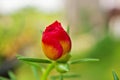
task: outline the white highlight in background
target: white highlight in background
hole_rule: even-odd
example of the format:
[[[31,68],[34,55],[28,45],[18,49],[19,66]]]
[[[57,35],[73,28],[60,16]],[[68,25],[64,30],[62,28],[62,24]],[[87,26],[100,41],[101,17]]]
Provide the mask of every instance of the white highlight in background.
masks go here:
[[[53,12],[58,11],[64,7],[63,2],[64,4],[63,0],[0,0],[0,13],[6,13],[4,14],[9,13],[10,13],[15,11],[21,8],[23,8],[27,6],[31,6],[35,7],[40,10],[46,12]]]

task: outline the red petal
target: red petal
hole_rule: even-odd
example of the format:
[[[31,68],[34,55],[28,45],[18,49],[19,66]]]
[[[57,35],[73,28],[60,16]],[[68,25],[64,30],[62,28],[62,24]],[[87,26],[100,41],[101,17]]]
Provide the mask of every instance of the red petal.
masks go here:
[[[63,51],[62,47],[58,41],[54,39],[51,39],[51,38],[47,36],[43,36],[42,43],[42,47],[44,52],[47,57],[53,60],[59,59],[62,55]]]

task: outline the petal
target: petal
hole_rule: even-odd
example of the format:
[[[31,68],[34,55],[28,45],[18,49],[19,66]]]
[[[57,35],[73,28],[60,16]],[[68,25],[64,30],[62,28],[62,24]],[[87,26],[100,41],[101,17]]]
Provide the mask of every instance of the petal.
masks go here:
[[[63,55],[70,52],[71,48],[71,41],[60,41],[60,43],[63,49]]]
[[[51,39],[51,38],[47,36],[43,36],[42,43],[42,47],[44,52],[47,57],[53,60],[59,59],[62,55],[63,51],[63,49],[59,42],[57,40],[53,39]]]

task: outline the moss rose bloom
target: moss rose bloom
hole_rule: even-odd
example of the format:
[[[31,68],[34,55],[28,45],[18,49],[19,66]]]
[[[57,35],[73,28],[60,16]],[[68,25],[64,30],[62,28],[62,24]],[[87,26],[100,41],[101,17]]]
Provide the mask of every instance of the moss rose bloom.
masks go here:
[[[62,24],[57,21],[55,21],[55,22],[47,27],[46,28],[42,35],[42,48],[45,54],[49,59],[53,60],[57,60],[61,58],[70,52],[71,48],[71,40],[69,36],[62,27],[61,25]]]

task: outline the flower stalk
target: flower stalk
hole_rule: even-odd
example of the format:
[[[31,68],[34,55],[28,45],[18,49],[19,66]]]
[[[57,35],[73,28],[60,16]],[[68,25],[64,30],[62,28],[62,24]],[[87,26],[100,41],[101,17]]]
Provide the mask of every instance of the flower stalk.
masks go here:
[[[55,66],[55,62],[54,62],[49,65],[48,66],[44,72],[43,73],[40,80],[47,80],[49,74],[52,70],[52,68],[53,70]]]

